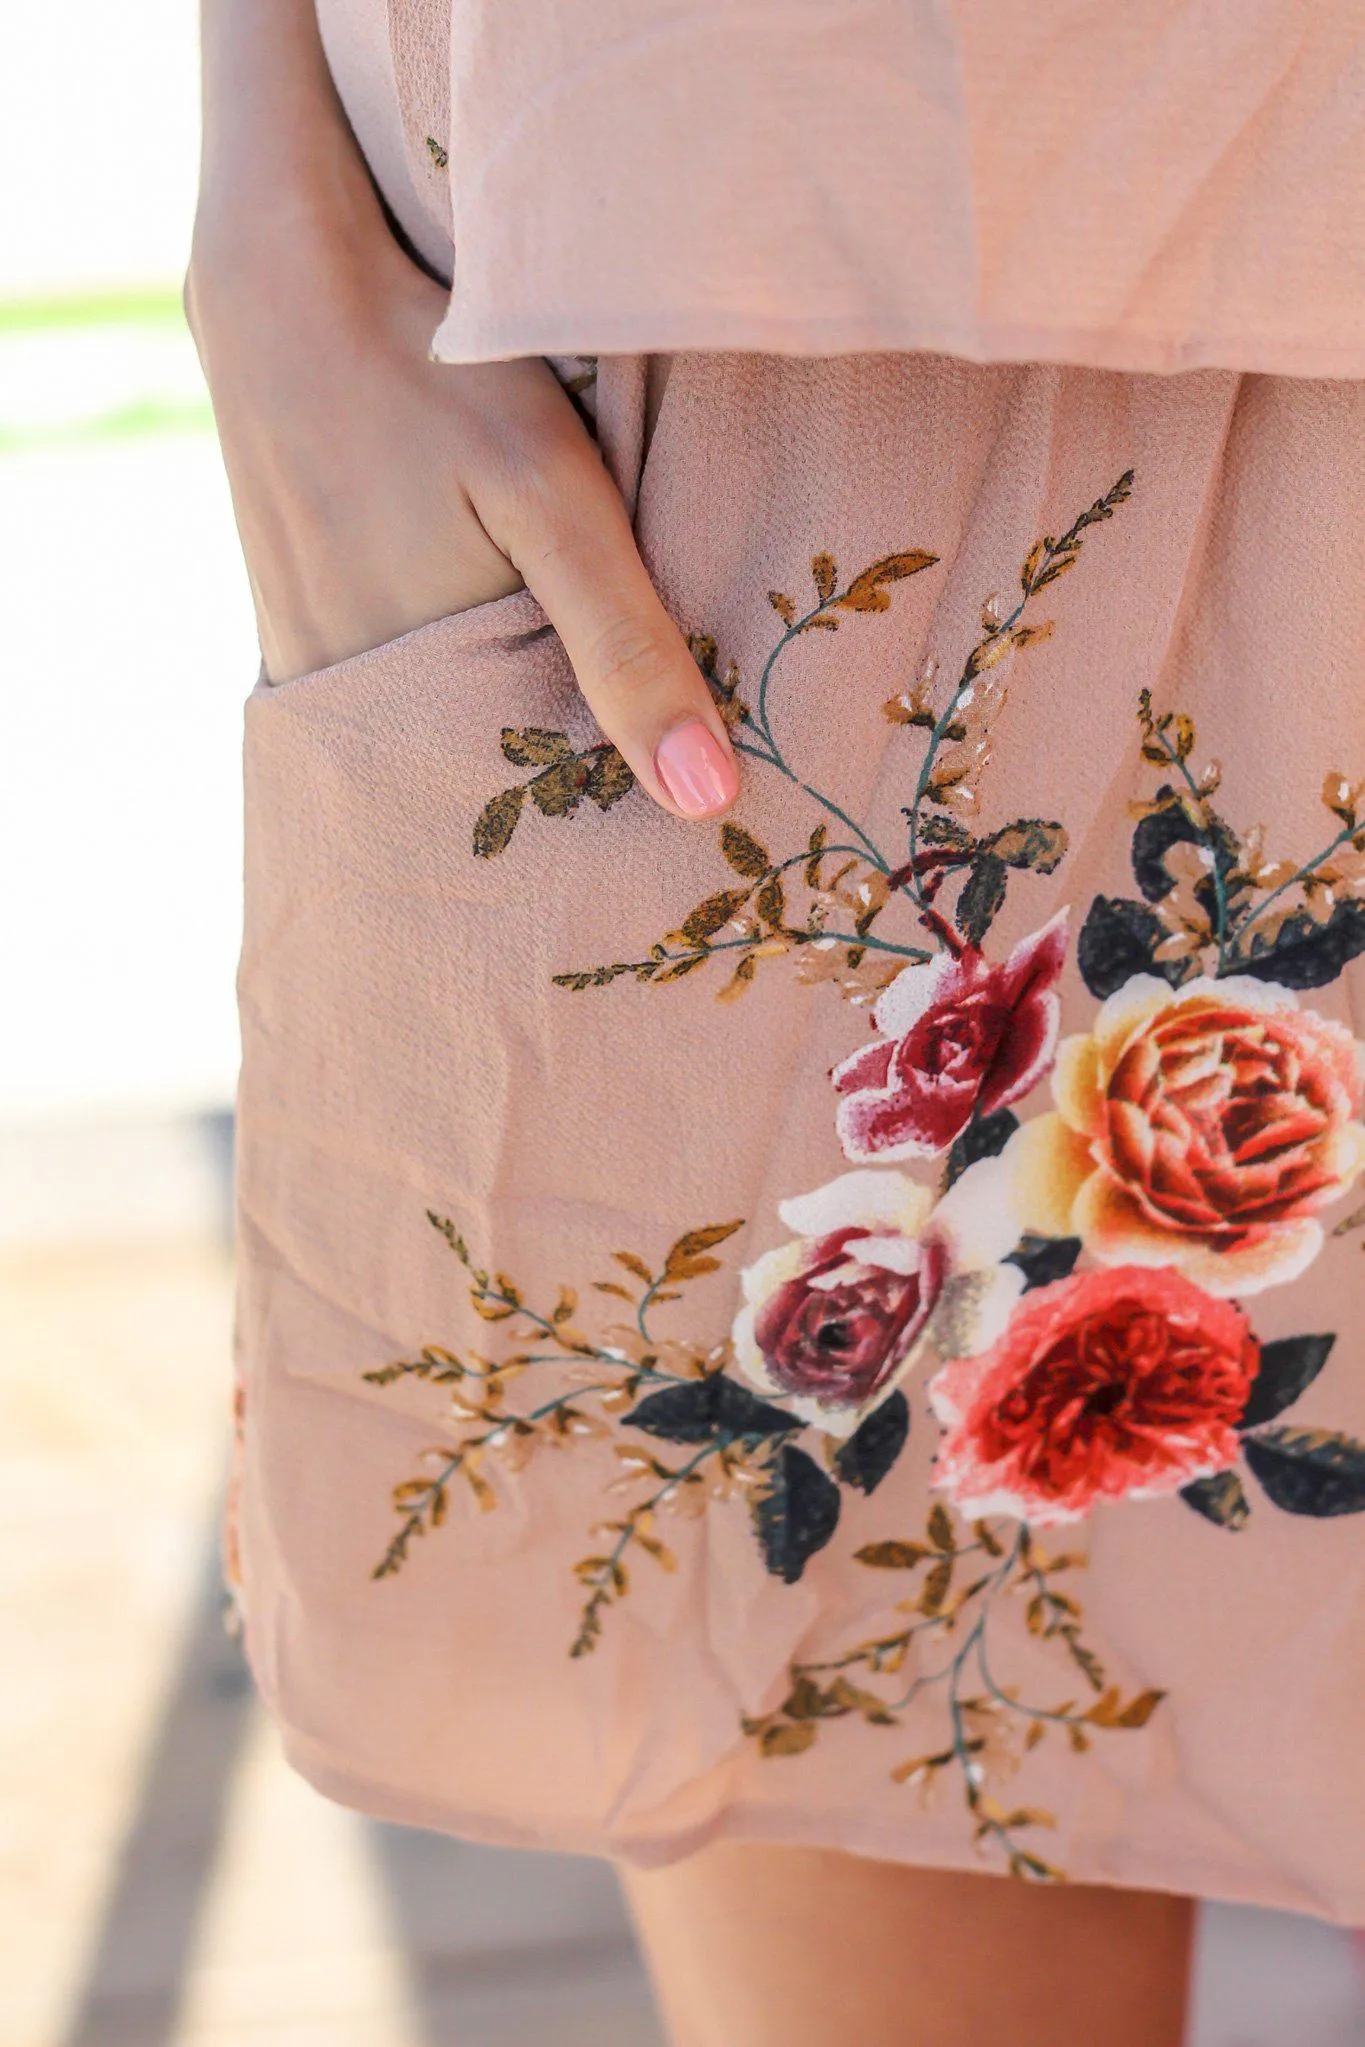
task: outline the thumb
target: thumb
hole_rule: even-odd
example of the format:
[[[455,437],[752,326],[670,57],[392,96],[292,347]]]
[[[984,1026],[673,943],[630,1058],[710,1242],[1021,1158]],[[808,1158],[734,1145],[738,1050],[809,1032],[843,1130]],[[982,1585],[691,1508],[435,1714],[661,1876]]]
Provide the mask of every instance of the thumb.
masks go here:
[[[536,489],[512,493],[496,507],[475,506],[491,538],[509,557],[559,633],[582,693],[606,737],[616,745],[646,793],[672,814],[689,819],[716,817],[728,809],[739,791],[739,770],[723,720],[676,624],[667,614],[640,556],[621,498],[590,439],[566,435],[561,447],[539,465]]]

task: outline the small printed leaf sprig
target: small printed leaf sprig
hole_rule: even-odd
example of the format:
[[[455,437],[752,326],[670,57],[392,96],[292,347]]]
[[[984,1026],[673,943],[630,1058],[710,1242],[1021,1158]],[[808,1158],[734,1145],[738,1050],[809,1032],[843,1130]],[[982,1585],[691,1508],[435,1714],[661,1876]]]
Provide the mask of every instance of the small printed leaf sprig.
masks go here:
[[[598,1281],[591,1291],[629,1307],[630,1318],[589,1337],[578,1324],[579,1296],[564,1286],[551,1307],[533,1306],[510,1276],[477,1266],[453,1221],[428,1210],[428,1220],[465,1269],[471,1306],[483,1322],[502,1325],[510,1345],[497,1360],[432,1344],[362,1375],[376,1389],[417,1382],[446,1389],[442,1421],[454,1436],[421,1452],[418,1471],[395,1486],[391,1499],[400,1524],[372,1573],[377,1580],[392,1577],[409,1562],[414,1541],[446,1522],[452,1488],[463,1485],[477,1510],[497,1509],[501,1485],[539,1453],[583,1440],[609,1444],[619,1467],[605,1490],[630,1496],[619,1513],[590,1529],[596,1545],[573,1566],[584,1596],[571,1654],[580,1657],[596,1647],[607,1609],[627,1595],[637,1556],[669,1572],[677,1565],[659,1524],[704,1512],[710,1500],[742,1500],[767,1571],[791,1584],[836,1531],[843,1487],[870,1494],[888,1473],[906,1440],[910,1413],[903,1393],[894,1393],[836,1448],[814,1456],[801,1439],[827,1442],[791,1412],[760,1397],[730,1374],[730,1343],[708,1348],[655,1333],[657,1311],[682,1299],[689,1284],[721,1269],[714,1251],[744,1225],[737,1220],[686,1231],[669,1249],[658,1272],[630,1250],[612,1254],[621,1276]],[[532,1372],[554,1380],[543,1398],[518,1407],[508,1390]],[[628,1427],[640,1441],[619,1436]]]
[[[716,962],[729,967],[719,998],[731,1002],[751,988],[763,961],[790,955],[803,982],[831,982],[852,1003],[871,1004],[902,968],[980,945],[1005,902],[1012,873],[1053,874],[1067,853],[1067,833],[1059,822],[1024,816],[983,834],[969,824],[981,807],[981,780],[991,760],[993,723],[1006,702],[1012,657],[1050,638],[1054,623],[1024,618],[1037,595],[1076,565],[1088,530],[1109,520],[1131,493],[1134,473],[1127,471],[1059,536],[1044,536],[1030,548],[1019,574],[1019,594],[1011,607],[995,594],[982,607],[979,636],[950,691],[939,693],[937,660],[929,658],[914,684],[884,706],[888,721],[928,734],[910,802],[904,810],[907,837],[904,853],[887,852],[835,798],[804,778],[785,752],[775,726],[777,683],[783,658],[797,640],[817,631],[836,633],[850,618],[887,612],[896,586],[936,565],[936,555],[916,548],[879,558],[843,584],[833,555],[819,552],[810,563],[815,601],[805,609],[783,591],[769,593],[784,630],[763,664],[752,709],[742,701],[734,665],[719,682],[714,639],[695,637],[694,652],[729,707],[736,750],[798,786],[822,814],[800,848],[776,853],[732,819],[720,827],[720,853],[733,879],[698,902],[645,955],[557,973],[555,983],[577,994],[626,979],[653,986],[679,981]],[[919,929],[914,936],[890,937],[878,923],[892,905],[908,909]]]
[[[490,858],[506,850],[528,799],[547,819],[569,816],[585,798],[605,812],[634,786],[634,775],[615,747],[603,741],[578,751],[564,732],[535,727],[503,729],[501,741],[503,756],[514,765],[537,770],[528,780],[508,787],[489,800],[475,822],[473,848],[476,857]]]
[[[979,1845],[1000,1851],[1011,1874],[1032,1881],[1063,1882],[1063,1872],[1022,1836],[1057,1825],[1053,1812],[1005,1797],[1005,1789],[1034,1750],[1051,1735],[1083,1754],[1097,1732],[1144,1728],[1166,1695],[1155,1689],[1124,1697],[1084,1638],[1083,1607],[1058,1581],[1085,1566],[1083,1554],[1048,1553],[1025,1524],[987,1517],[964,1527],[941,1501],[929,1510],[923,1538],[873,1541],[856,1551],[856,1561],[875,1571],[915,1574],[913,1590],[895,1604],[905,1620],[829,1659],[792,1663],[787,1693],[772,1713],[745,1719],[744,1729],[765,1758],[801,1755],[815,1743],[825,1722],[853,1717],[876,1729],[896,1728],[912,1705],[928,1695],[942,1698],[945,1736],[941,1747],[897,1761],[890,1773],[893,1782],[916,1786],[926,1802],[955,1779]],[[1059,1650],[1083,1694],[1045,1705],[1027,1701],[1018,1685],[1001,1680],[995,1666],[990,1628],[1005,1601],[1022,1601],[1028,1633]]]
[[[643,983],[677,981],[718,957],[731,956],[732,975],[718,993],[721,1001],[732,1001],[748,990],[763,959],[788,954],[797,946],[814,946],[814,962],[801,977],[810,980],[837,977],[852,1000],[870,1003],[904,965],[924,962],[932,955],[921,947],[893,945],[872,934],[872,926],[891,894],[886,876],[847,847],[829,847],[827,827],[817,824],[803,850],[776,862],[764,844],[742,827],[728,819],[720,827],[720,849],[737,882],[706,897],[643,958],[554,975],[555,984],[579,992],[629,976]],[[803,883],[807,895],[799,925],[790,917],[788,888]],[[829,932],[830,919],[849,925],[844,932]]]
[[[482,808],[473,831],[474,856],[488,860],[506,851],[529,800],[545,819],[570,817],[585,799],[605,813],[634,788],[635,775],[614,745],[602,740],[578,749],[564,731],[540,727],[503,727],[500,744],[504,758],[514,766],[536,770],[525,780],[499,791]],[[744,714],[737,696],[738,672],[718,675],[716,643],[703,635],[692,635],[688,645],[701,667],[724,721],[733,727]],[[596,368],[566,385],[572,394],[587,387]]]
[[[1150,690],[1140,692],[1138,707],[1142,759],[1166,776],[1152,797],[1136,803],[1131,862],[1139,898],[1098,896],[1078,938],[1078,966],[1091,993],[1103,999],[1136,973],[1158,973],[1176,988],[1198,974],[1246,975],[1300,992],[1328,985],[1365,949],[1365,783],[1332,770],[1323,780],[1322,803],[1333,821],[1322,848],[1301,863],[1269,853],[1262,825],[1239,835],[1215,806],[1224,771],[1216,759],[1196,767],[1197,732],[1194,720],[1183,712],[1155,710]]]
[[[463,1266],[475,1314],[500,1328],[497,1359],[433,1347],[365,1375],[378,1388],[413,1379],[446,1389],[446,1434],[393,1493],[400,1524],[374,1575],[403,1569],[415,1538],[440,1524],[457,1479],[483,1511],[538,1449],[596,1439],[620,1501],[573,1567],[581,1596],[571,1654],[590,1653],[642,1559],[676,1570],[667,1522],[738,1499],[766,1571],[792,1584],[835,1535],[846,1490],[872,1494],[897,1464],[912,1427],[906,1391],[842,1402],[833,1363],[869,1369],[922,1309],[936,1450],[923,1538],[864,1542],[855,1561],[911,1582],[884,1628],[836,1654],[790,1663],[780,1704],[742,1724],[762,1758],[804,1754],[830,1719],[896,1729],[937,1702],[932,1746],[891,1770],[927,1798],[955,1783],[978,1842],[1025,1880],[1061,1879],[1035,1839],[1057,1816],[1005,1790],[1050,1736],[1080,1755],[1099,1734],[1145,1728],[1165,1694],[1116,1686],[1089,1639],[1074,1585],[1085,1555],[1051,1552],[1051,1529],[1127,1499],[1178,1498],[1205,1523],[1234,1534],[1264,1508],[1324,1521],[1365,1512],[1365,1443],[1288,1416],[1327,1366],[1336,1337],[1310,1333],[1262,1343],[1239,1300],[1302,1275],[1327,1238],[1319,1216],[1365,1169],[1358,1043],[1346,1025],[1301,1006],[1294,991],[1326,985],[1365,950],[1365,787],[1333,772],[1321,792],[1332,822],[1323,849],[1301,864],[1270,857],[1259,829],[1240,836],[1218,809],[1219,764],[1197,765],[1194,720],[1139,696],[1140,755],[1161,781],[1133,810],[1133,896],[1096,896],[1078,938],[1076,965],[1100,1012],[1061,1043],[1055,991],[1068,953],[1064,911],[995,966],[981,950],[1017,873],[1053,874],[1068,852],[1064,826],[1033,815],[982,828],[981,791],[1012,658],[1054,630],[1025,611],[1131,494],[1131,470],[1066,529],[1029,549],[1013,603],[987,598],[979,637],[951,690],[941,691],[934,662],[883,709],[891,722],[926,734],[896,858],[786,759],[774,722],[774,676],[794,639],[890,609],[897,585],[934,565],[923,551],[881,557],[845,584],[829,553],[813,558],[814,605],[769,593],[783,627],[749,708],[709,638],[692,647],[742,751],[799,786],[821,814],[799,848],[775,851],[733,818],[719,828],[726,877],[644,956],[556,976],[569,990],[682,979],[723,958],[722,1000],[744,994],[765,958],[791,955],[801,979],[831,981],[849,1002],[875,1001],[876,1043],[832,1069],[838,1139],[857,1171],[779,1207],[795,1238],[750,1265],[730,1340],[708,1348],[661,1335],[655,1320],[712,1272],[738,1221],[684,1232],[657,1268],[625,1250],[592,1291],[627,1311],[599,1334],[586,1334],[572,1288],[539,1307],[505,1274],[479,1268],[450,1220],[428,1216]],[[599,747],[576,751],[564,733],[507,728],[503,754],[532,775],[485,806],[476,852],[504,851],[527,800],[548,817],[625,794]],[[908,1157],[939,1160],[939,1188],[873,1168]],[[951,1269],[970,1220],[990,1235],[979,1264]],[[1050,1075],[1054,1106],[1032,1118],[1022,1104]],[[956,1095],[943,1088],[942,1045],[952,1041]],[[531,1372],[538,1398],[507,1396]],[[1060,1666],[1056,1700],[1039,1648]]]

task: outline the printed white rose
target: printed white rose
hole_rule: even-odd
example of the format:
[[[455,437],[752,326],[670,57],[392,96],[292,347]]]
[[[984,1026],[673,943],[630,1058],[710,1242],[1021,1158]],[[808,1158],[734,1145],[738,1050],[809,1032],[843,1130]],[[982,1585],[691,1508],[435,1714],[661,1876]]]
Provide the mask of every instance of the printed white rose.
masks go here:
[[[848,1436],[924,1357],[967,1355],[996,1341],[1024,1284],[1018,1268],[1001,1263],[1021,1234],[999,1161],[989,1159],[969,1168],[942,1201],[898,1171],[856,1171],[779,1206],[779,1217],[796,1236],[743,1272],[745,1300],[733,1326],[737,1363],[753,1383],[807,1421],[837,1436]]]

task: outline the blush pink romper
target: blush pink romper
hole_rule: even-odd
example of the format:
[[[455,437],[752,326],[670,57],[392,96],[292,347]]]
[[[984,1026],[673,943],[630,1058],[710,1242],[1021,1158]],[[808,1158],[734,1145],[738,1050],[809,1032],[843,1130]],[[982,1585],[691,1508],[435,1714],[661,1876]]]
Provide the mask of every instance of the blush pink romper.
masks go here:
[[[1365,28],[1353,4],[954,0],[729,0],[708,9],[667,1],[323,0],[327,49],[358,136],[409,240],[454,280],[438,358],[550,355],[591,418],[653,574],[732,729],[744,780],[730,820],[689,827],[650,805],[591,721],[545,614],[522,593],[250,698],[241,1118],[242,1429],[229,1554],[256,1674],[298,1768],[331,1795],[384,1816],[491,1840],[663,1863],[718,1838],[813,1844],[909,1863],[1213,1894],[1365,1921],[1365,572]]]

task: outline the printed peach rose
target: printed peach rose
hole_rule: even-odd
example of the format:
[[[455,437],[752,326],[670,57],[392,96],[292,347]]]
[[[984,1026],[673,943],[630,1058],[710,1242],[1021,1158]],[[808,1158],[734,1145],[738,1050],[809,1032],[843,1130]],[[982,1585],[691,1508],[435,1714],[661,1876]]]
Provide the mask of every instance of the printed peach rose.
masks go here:
[[[779,1216],[796,1237],[759,1260],[742,1274],[745,1299],[732,1331],[737,1363],[755,1385],[831,1435],[847,1436],[926,1354],[943,1355],[992,1342],[1023,1286],[1020,1271],[999,1262],[1018,1240],[1018,1228],[996,1182],[1002,1170],[997,1159],[970,1168],[941,1202],[899,1172],[858,1171],[779,1205]]]
[[[1173,1265],[1211,1293],[1240,1296],[1299,1276],[1324,1242],[1318,1212],[1347,1191],[1365,1163],[1365,1127],[1357,1120],[1362,1105],[1361,1049],[1345,1027],[1299,1007],[1293,992],[1249,977],[1194,981],[1174,992],[1162,979],[1140,975],[1102,1005],[1091,1033],[1066,1039],[1059,1048],[1053,1082],[1057,1111],[1025,1125],[1007,1147],[1017,1204],[1029,1228],[1081,1237],[1089,1253],[1105,1264]]]
[[[1065,911],[1020,944],[1003,964],[990,964],[976,948],[905,970],[891,983],[874,1008],[872,1022],[882,1035],[836,1067],[831,1077],[840,1096],[835,1122],[846,1156],[864,1164],[946,1152],[976,1114],[985,1116],[1018,1100],[1046,1075],[1056,1050],[1060,1012],[1057,988],[1066,954]]]
[[[1239,1307],[1208,1295],[1174,1271],[1126,1267],[1074,1276],[1031,1292],[1017,1307],[1002,1337],[986,1354],[949,1363],[930,1384],[930,1402],[946,1430],[935,1464],[935,1482],[967,1517],[1006,1512],[1037,1526],[1079,1518],[1103,1501],[1158,1497],[1233,1465],[1240,1449],[1237,1428],[1260,1363],[1259,1345]]]

